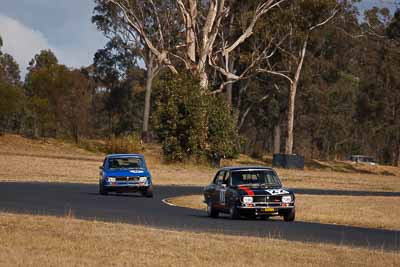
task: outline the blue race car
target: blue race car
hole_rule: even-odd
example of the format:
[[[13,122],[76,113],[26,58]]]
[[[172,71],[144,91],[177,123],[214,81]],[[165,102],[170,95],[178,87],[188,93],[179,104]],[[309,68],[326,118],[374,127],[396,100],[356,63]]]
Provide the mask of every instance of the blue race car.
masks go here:
[[[149,198],[153,197],[153,190],[151,174],[148,169],[143,155],[137,154],[112,154],[105,157],[102,167],[100,165],[99,193],[102,195],[106,195],[110,192],[115,192],[119,193],[126,192],[139,192],[144,196]]]

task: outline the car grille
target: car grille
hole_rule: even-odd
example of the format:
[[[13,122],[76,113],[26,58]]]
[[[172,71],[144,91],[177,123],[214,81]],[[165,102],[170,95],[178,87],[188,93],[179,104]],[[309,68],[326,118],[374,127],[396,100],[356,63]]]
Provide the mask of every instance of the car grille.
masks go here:
[[[256,203],[277,203],[281,202],[282,197],[280,196],[253,196],[253,202]]]
[[[128,181],[135,182],[139,181],[139,177],[116,177],[116,181]]]

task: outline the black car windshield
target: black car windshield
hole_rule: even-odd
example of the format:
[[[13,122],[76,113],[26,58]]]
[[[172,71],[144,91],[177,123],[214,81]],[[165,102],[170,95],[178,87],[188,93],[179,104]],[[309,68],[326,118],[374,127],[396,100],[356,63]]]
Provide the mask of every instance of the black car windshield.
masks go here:
[[[110,158],[109,161],[109,169],[113,170],[120,169],[138,169],[143,168],[143,166],[142,159],[137,157],[123,157],[121,158]]]
[[[278,186],[282,185],[277,175],[273,171],[269,170],[241,170],[237,171],[233,171],[232,174],[232,185],[258,184],[256,185],[264,184],[268,186]]]

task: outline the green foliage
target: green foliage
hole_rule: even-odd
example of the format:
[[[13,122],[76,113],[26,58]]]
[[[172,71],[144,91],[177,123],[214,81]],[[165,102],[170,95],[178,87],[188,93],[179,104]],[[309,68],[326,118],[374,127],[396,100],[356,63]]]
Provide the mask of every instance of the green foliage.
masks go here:
[[[144,149],[139,136],[134,134],[132,135],[121,137],[112,137],[111,139],[107,140],[105,147],[106,151],[106,153],[110,154],[115,153],[141,153]]]
[[[4,53],[0,53],[0,132],[9,130],[13,131],[16,125],[20,125],[20,119],[17,117],[22,113],[24,101],[24,95],[21,87],[20,86],[19,66],[11,55]],[[0,37],[0,49],[2,45],[2,40]]]
[[[23,90],[19,87],[5,82],[0,79],[0,132],[10,129],[10,125],[9,124],[13,121],[18,121],[18,115],[22,112],[24,100]]]
[[[34,131],[34,135],[39,136],[61,136],[68,135],[78,142],[79,137],[86,129],[88,122],[88,116],[90,105],[90,87],[89,82],[85,75],[79,70],[69,70],[66,66],[57,64],[57,60],[51,51],[43,51],[38,55],[36,55],[31,64],[30,70],[26,78],[25,85],[26,91],[29,97],[28,106],[32,116]]]
[[[239,154],[240,142],[240,138],[238,132],[236,128],[236,123],[233,117],[230,112],[230,108],[223,97],[210,97],[209,113],[208,118],[208,144],[209,142],[208,156],[214,160],[218,160],[222,158],[236,158]]]
[[[160,90],[160,94],[157,99],[156,104],[157,108],[154,117],[154,123],[157,135],[161,141],[165,158],[170,161],[201,160],[207,160],[214,162],[226,157],[235,157],[238,153],[238,137],[233,119],[224,100],[206,95],[199,85],[199,81],[186,74],[178,76],[171,76],[165,77],[159,85]]]
[[[33,59],[29,62],[29,70],[36,69],[46,68],[57,65],[58,64],[58,60],[54,54],[51,50],[43,50],[38,53],[40,54],[35,55]]]
[[[167,160],[174,161],[182,161],[187,158],[205,156],[206,144],[207,138],[206,134],[207,126],[207,99],[202,95],[199,83],[188,76],[184,75],[182,76],[169,76],[159,84],[160,90],[160,94],[156,101],[157,110],[154,116],[154,121],[156,132],[162,144],[164,154]]]
[[[8,54],[0,54],[0,75],[1,79],[9,84],[15,85],[19,86],[21,84],[20,77],[20,72],[18,64],[16,62],[12,56]]]
[[[396,11],[392,20],[386,31],[387,34],[389,38],[394,39],[400,41],[400,9],[396,10]]]

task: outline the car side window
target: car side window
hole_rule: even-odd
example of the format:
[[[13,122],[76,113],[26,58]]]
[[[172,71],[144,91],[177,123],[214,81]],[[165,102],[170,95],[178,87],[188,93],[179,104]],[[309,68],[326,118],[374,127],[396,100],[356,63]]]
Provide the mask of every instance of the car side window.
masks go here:
[[[104,170],[106,167],[106,163],[107,159],[106,157],[103,162],[103,165],[102,166]]]
[[[212,183],[219,185],[223,183],[225,173],[227,172],[225,171],[220,171],[220,173],[219,171],[214,179],[214,182]]]
[[[230,185],[230,174],[227,170],[227,172],[225,172],[223,183],[224,184],[228,186]]]

